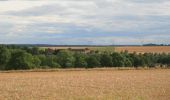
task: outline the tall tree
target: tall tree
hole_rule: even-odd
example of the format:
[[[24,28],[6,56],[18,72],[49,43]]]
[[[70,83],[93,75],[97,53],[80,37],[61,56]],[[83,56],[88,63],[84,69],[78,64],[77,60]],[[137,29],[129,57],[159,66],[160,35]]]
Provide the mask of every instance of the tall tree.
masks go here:
[[[57,58],[60,65],[64,68],[71,68],[75,66],[75,57],[74,57],[72,52],[71,51],[63,50],[64,51],[60,51],[57,55],[58,58]]]
[[[0,69],[4,69],[4,68],[8,62],[10,58],[11,54],[10,52],[6,47],[2,46],[0,48]]]
[[[101,61],[100,61],[102,66],[108,67],[112,67],[113,65],[112,58],[110,54],[105,52],[106,53],[101,54]]]
[[[113,54],[112,52],[112,59],[114,68],[115,67],[121,67],[125,66],[125,59],[123,55],[119,53],[114,52]]]
[[[75,59],[76,59],[75,63],[75,67],[87,67],[87,65],[88,65],[86,60],[87,56],[85,54],[79,53],[75,53]]]
[[[100,59],[98,55],[94,54],[93,55],[89,55],[89,57],[87,59],[88,67],[86,68],[90,68],[99,67],[101,66],[100,61]]]
[[[36,67],[34,64],[33,57],[32,55],[24,51],[18,50],[14,52],[13,52],[11,56],[11,58],[9,62],[7,67],[5,68],[9,70],[12,69],[14,70],[19,69],[30,69]]]

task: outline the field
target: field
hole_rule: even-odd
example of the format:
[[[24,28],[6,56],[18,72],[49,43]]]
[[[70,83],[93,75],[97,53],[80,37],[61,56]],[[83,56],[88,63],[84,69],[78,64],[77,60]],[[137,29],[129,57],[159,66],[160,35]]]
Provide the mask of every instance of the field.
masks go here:
[[[135,70],[116,70],[110,69],[108,70],[93,70],[87,71],[89,70],[73,71],[66,71],[44,72],[20,72],[0,73],[0,100],[170,100],[170,69]]]
[[[70,48],[75,49],[83,49],[88,48],[92,50],[107,51],[115,51],[119,52],[127,50],[129,53],[134,53],[132,52],[141,53],[170,53],[170,46],[119,46],[111,47],[107,46],[109,47],[49,47],[52,49],[66,49]],[[44,48],[49,48],[47,47],[41,47]]]
[[[145,52],[150,53],[170,53],[170,46],[126,46],[124,47],[116,47],[116,51],[120,52],[123,51],[128,50],[128,52],[133,53],[133,52],[142,53],[147,53]]]

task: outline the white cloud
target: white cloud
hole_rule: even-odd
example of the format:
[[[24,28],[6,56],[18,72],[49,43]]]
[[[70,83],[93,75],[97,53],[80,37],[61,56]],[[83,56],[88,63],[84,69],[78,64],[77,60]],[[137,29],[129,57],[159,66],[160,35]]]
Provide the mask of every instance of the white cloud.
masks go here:
[[[38,36],[35,34],[46,34],[50,33],[65,34],[67,38],[66,34],[70,33],[79,32],[79,35],[75,36],[78,38],[82,35],[87,33],[81,33],[84,32],[91,33],[88,38],[94,38],[94,35],[99,38],[98,41],[103,40],[103,43],[108,44],[110,43],[111,39],[102,37],[98,34],[102,32],[106,34],[106,35],[111,34],[110,36],[115,37],[113,40],[120,41],[116,43],[126,43],[129,41],[139,43],[135,36],[144,36],[143,33],[147,34],[150,39],[146,40],[149,42],[149,40],[154,42],[155,38],[150,35],[153,34],[164,34],[169,35],[170,30],[168,26],[170,26],[170,1],[168,0],[108,0],[37,0],[35,1],[31,0],[27,1],[17,0],[11,0],[7,1],[0,1],[0,23],[2,28],[0,28],[1,33],[0,34],[1,36],[5,34],[9,37],[34,37]],[[116,36],[120,34],[116,32],[121,32],[124,34],[129,34],[129,38],[121,37],[119,38]],[[46,37],[50,37],[52,35],[46,36]],[[161,37],[162,40],[166,38]],[[164,40],[168,43],[169,41]],[[88,44],[88,39],[86,41]]]

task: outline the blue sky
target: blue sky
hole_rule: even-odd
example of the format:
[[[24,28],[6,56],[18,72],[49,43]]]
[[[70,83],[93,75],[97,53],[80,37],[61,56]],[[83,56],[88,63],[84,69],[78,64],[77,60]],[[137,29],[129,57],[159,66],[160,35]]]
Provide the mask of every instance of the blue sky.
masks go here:
[[[170,44],[170,0],[0,0],[0,44],[54,44],[61,45],[65,44],[78,45],[97,45],[128,44],[140,44],[147,43]]]

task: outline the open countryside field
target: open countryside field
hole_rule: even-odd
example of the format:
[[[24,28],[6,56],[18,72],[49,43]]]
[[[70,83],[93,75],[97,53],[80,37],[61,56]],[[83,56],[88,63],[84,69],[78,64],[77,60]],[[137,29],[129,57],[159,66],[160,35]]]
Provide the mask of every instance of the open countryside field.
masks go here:
[[[119,52],[127,50],[129,53],[134,53],[132,52],[141,53],[170,53],[170,46],[117,46],[113,47],[113,46],[108,47],[110,46],[102,47],[69,47],[65,46],[67,47],[41,47],[44,48],[59,49],[66,49],[70,48],[75,49],[83,49],[88,48],[92,50],[93,50],[108,51],[106,50],[113,51],[111,50]]]
[[[170,53],[170,46],[126,46],[124,47],[118,47],[114,48],[117,49],[115,50],[119,52],[127,50],[127,51],[131,53],[135,52],[140,53]]]
[[[108,70],[94,70],[86,71],[88,70],[74,71],[67,71],[45,72],[26,72],[0,73],[0,100],[170,100],[170,69],[164,69],[142,70],[116,70],[110,69]]]

